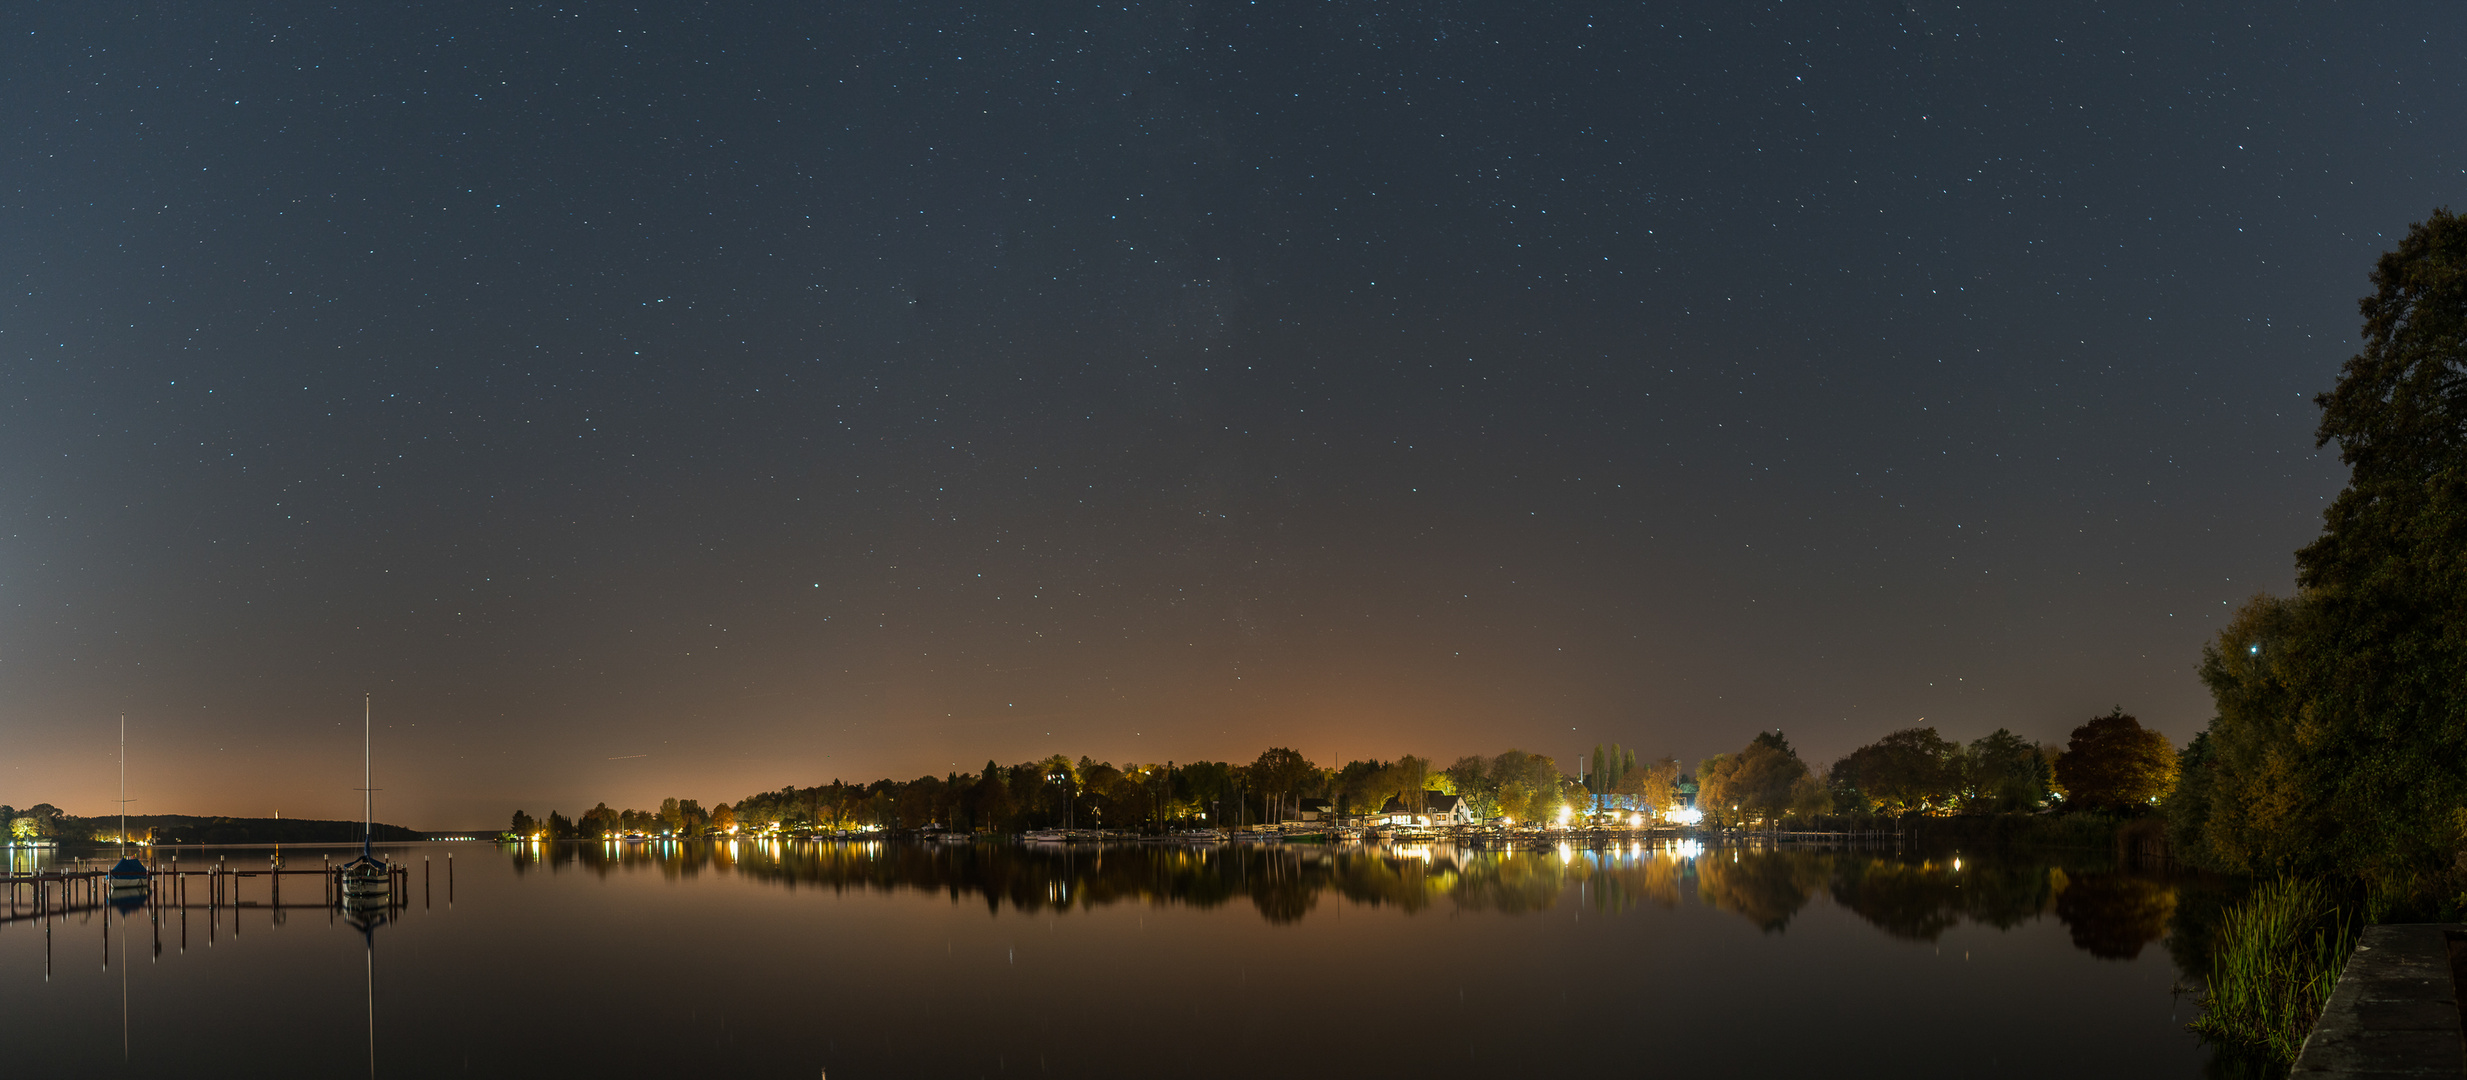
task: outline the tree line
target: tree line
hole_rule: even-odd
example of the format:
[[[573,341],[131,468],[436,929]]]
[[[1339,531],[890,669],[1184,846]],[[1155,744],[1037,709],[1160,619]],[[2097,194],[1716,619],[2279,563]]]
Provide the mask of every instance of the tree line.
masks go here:
[[[2170,741],[2118,708],[2074,728],[2063,746],[2035,744],[2003,728],[1967,744],[1945,738],[1930,726],[1901,729],[1848,753],[1820,771],[1803,762],[1780,731],[1759,732],[1741,751],[1704,758],[1695,772],[1696,805],[1710,823],[1750,826],[1821,818],[1969,814],[2008,814],[2079,810],[2141,815],[2157,808],[2177,783],[2178,757]]]
[[[1690,775],[1675,756],[1640,761],[1621,746],[1595,747],[1589,772],[1569,776],[1552,758],[1514,749],[1490,756],[1462,756],[1445,768],[1415,755],[1321,767],[1288,748],[1271,748],[1247,765],[1215,761],[1127,765],[1064,756],[937,777],[780,788],[705,808],[693,799],[668,797],[656,810],[616,809],[601,803],[573,818],[515,811],[508,831],[517,838],[590,839],[633,833],[692,837],[739,832],[884,829],[1007,832],[1066,827],[1150,830],[1294,820],[1305,799],[1323,800],[1326,810],[1348,817],[1376,813],[1392,806],[1423,813],[1434,795],[1460,796],[1477,819],[1543,823],[1642,810],[1657,814],[1691,800],[1714,825],[1750,826],[1821,817],[1924,814],[2036,812],[2053,808],[2147,810],[2174,784],[2176,757],[2168,741],[2120,710],[2082,725],[2065,747],[2041,747],[2001,729],[1965,746],[1924,727],[1898,731],[1848,754],[1821,772],[1807,766],[1779,731],[1758,733],[1742,751],[1705,758]]]
[[[132,815],[126,818],[127,840],[155,844],[301,843],[355,842],[361,837],[363,822],[293,818],[245,818],[166,814]],[[118,815],[83,817],[69,814],[50,804],[42,803],[21,809],[0,803],[0,823],[11,841],[50,841],[56,843],[111,843],[121,838],[122,820]],[[371,836],[378,841],[395,842],[421,839],[421,833],[399,826],[374,822]]]
[[[1045,828],[1157,829],[1193,826],[1237,826],[1294,819],[1304,799],[1324,799],[1332,812],[1353,816],[1375,812],[1392,803],[1420,812],[1432,794],[1470,794],[1485,816],[1506,813],[1541,818],[1574,801],[1570,782],[1548,758],[1513,749],[1493,757],[1465,757],[1443,770],[1421,756],[1406,755],[1394,760],[1358,760],[1325,769],[1290,749],[1277,746],[1246,765],[1215,761],[1122,764],[1060,755],[1006,767],[990,760],[981,771],[895,780],[779,788],[704,809],[693,799],[667,798],[657,810],[614,809],[602,803],[572,819],[554,810],[544,819],[516,810],[508,830],[520,838],[567,839],[633,833],[691,836],[770,830],[943,829],[1008,832]]]

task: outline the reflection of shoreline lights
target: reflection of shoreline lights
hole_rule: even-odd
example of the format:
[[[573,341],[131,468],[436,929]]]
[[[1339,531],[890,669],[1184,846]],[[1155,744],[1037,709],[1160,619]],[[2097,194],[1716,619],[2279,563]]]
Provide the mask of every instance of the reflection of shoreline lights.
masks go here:
[[[1683,825],[1692,826],[1701,823],[1703,815],[1701,811],[1692,807],[1679,809],[1670,812],[1666,815],[1671,821]]]
[[[731,859],[731,844],[699,841],[624,849],[623,857],[592,850],[585,842],[555,846],[553,863],[527,845],[505,845],[505,862],[516,873],[553,867],[605,868],[639,881],[665,875],[674,886],[701,872],[792,889],[816,887],[875,895],[956,893],[988,902],[998,919],[1042,914],[1048,910],[1214,909],[1232,895],[1291,900],[1317,896],[1317,903],[1258,904],[1259,914],[1283,926],[1275,912],[1316,921],[1366,904],[1414,903],[1419,911],[1453,905],[1547,917],[1568,910],[1567,900],[1584,906],[1587,914],[1627,917],[1631,909],[1692,907],[1735,915],[1760,926],[1785,915],[1791,933],[1811,903],[1850,915],[1900,940],[1895,928],[1942,923],[1984,927],[1977,912],[2043,902],[2045,864],[2021,863],[2024,872],[1988,882],[1967,882],[1968,854],[1919,859],[1899,852],[1793,849],[1694,842],[1666,835],[1586,849],[1555,842],[1491,850],[1452,848],[1447,842],[1368,845],[1309,854],[1290,863],[1265,852],[1229,856],[1220,848],[1116,846],[1075,861],[986,846],[973,859],[893,858],[898,842],[744,844],[744,860]],[[2087,884],[2100,908],[2071,911],[2064,925],[2122,949],[2162,938],[2171,889],[2155,883],[2129,882],[2121,893],[2108,880]],[[1894,888],[1829,891],[1847,871],[1871,884],[1890,872]],[[1252,856],[1271,855],[1245,875],[1243,866]],[[2000,875],[2007,864],[1992,853],[1988,864]]]

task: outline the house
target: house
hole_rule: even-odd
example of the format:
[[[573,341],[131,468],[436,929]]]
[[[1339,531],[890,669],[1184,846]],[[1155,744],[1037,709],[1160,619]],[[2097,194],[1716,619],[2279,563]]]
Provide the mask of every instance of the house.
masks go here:
[[[1421,811],[1410,810],[1400,798],[1390,797],[1372,820],[1371,824],[1407,827],[1442,827],[1473,824],[1476,820],[1464,797],[1433,792],[1422,792],[1424,807]]]
[[[1297,808],[1297,821],[1312,823],[1336,820],[1338,814],[1332,801],[1325,799],[1307,798],[1299,801]]]
[[[1432,825],[1441,827],[1474,824],[1476,820],[1468,801],[1459,795],[1431,793],[1425,796],[1426,808]]]
[[[1392,826],[1417,827],[1428,825],[1427,815],[1408,808],[1400,797],[1390,797],[1368,823],[1375,826]]]

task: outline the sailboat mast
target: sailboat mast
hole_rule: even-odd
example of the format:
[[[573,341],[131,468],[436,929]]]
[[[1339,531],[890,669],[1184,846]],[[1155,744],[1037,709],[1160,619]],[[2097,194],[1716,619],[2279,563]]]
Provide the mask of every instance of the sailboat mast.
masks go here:
[[[126,832],[125,759],[126,728],[125,713],[120,716],[119,761],[119,797],[120,811],[119,852],[122,858],[126,858]]]
[[[371,695],[364,694],[364,809],[363,858],[371,855],[371,835],[373,831],[373,774],[371,704]]]

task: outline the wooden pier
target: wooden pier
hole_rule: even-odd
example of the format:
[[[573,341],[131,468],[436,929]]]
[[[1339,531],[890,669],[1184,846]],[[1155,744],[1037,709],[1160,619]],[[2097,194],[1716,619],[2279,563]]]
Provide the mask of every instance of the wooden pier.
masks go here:
[[[316,868],[288,868],[273,862],[261,869],[242,869],[218,860],[202,869],[180,869],[178,865],[149,867],[148,889],[124,894],[158,910],[219,912],[223,910],[343,910],[342,868],[328,862]],[[115,896],[104,868],[80,868],[0,875],[0,885],[6,889],[6,911],[0,914],[0,925],[51,920],[62,916],[100,911],[110,906]],[[408,906],[410,869],[403,863],[391,865],[391,884],[382,906],[397,911]],[[451,860],[448,856],[449,903],[451,899]],[[293,899],[286,901],[285,888],[288,877]],[[424,880],[431,864],[424,858]],[[262,899],[246,895],[254,890]]]
[[[115,915],[123,930],[132,922],[150,923],[153,956],[162,955],[168,930],[182,953],[188,949],[191,910],[205,912],[206,946],[215,945],[229,913],[228,932],[235,940],[242,934],[242,912],[264,912],[274,926],[285,922],[288,911],[324,910],[330,922],[346,917],[363,930],[399,917],[411,907],[409,863],[391,863],[389,887],[384,897],[346,897],[341,866],[326,858],[315,868],[288,868],[271,858],[263,868],[242,869],[219,859],[199,870],[180,869],[177,860],[148,868],[148,889],[114,892],[105,869],[81,861],[72,868],[0,875],[6,894],[5,909],[0,911],[0,929],[13,924],[39,924],[44,938],[44,978],[52,978],[54,928],[75,917],[101,916],[104,967],[110,969]],[[422,907],[432,903],[434,862],[422,856]],[[451,853],[446,858],[448,905],[453,901],[453,863]],[[287,878],[292,899],[284,897]]]

